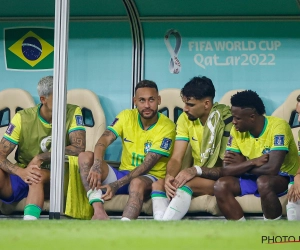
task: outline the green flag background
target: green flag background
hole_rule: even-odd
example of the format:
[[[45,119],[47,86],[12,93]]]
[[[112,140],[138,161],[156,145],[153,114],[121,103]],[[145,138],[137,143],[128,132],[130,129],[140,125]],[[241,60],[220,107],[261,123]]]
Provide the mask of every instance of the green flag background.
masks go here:
[[[6,68],[8,70],[42,70],[53,69],[54,51],[54,28],[43,28],[25,27],[23,28],[9,28],[4,30],[5,42]]]

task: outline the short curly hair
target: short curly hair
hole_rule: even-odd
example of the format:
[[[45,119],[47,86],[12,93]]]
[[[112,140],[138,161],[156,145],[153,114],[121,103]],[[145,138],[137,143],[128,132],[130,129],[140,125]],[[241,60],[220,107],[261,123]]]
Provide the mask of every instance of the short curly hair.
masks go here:
[[[231,98],[231,105],[235,107],[246,108],[254,108],[259,115],[262,115],[266,113],[265,108],[265,106],[263,102],[259,96],[255,91],[250,90],[246,90],[244,91],[238,92],[234,95]]]
[[[185,85],[181,90],[181,94],[182,98],[183,96],[187,98],[187,99],[194,98],[198,100],[200,100],[206,97],[211,97],[213,100],[215,96],[215,89],[211,79],[208,78],[204,76],[201,77],[199,76],[193,78],[187,83]]]

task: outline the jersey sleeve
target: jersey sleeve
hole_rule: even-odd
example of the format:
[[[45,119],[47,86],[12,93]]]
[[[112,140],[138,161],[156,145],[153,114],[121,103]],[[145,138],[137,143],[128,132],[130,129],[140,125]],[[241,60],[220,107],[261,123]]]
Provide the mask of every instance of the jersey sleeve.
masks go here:
[[[176,124],[176,140],[179,141],[185,141],[189,142],[189,134],[188,127],[186,123],[186,114],[184,113],[182,113],[179,117]]]
[[[298,130],[298,156],[300,156],[300,130]]]
[[[126,115],[125,111],[123,111],[117,115],[112,123],[106,128],[115,134],[116,138],[124,136],[123,135],[123,125],[127,118],[126,119]]]
[[[240,148],[238,146],[236,138],[236,132],[234,127],[232,127],[230,133],[230,135],[228,139],[226,150],[238,153],[241,153]]]
[[[11,122],[7,128],[7,129],[3,137],[7,140],[16,145],[18,145],[20,137],[21,127],[21,115],[18,113],[17,112],[13,118],[12,118]]]
[[[278,123],[273,129],[272,134],[273,141],[270,150],[272,151],[276,150],[280,150],[289,151],[289,146],[291,142],[293,139],[292,133],[289,133],[290,128],[288,124],[285,122],[280,122],[282,123]]]
[[[72,132],[80,130],[84,130],[85,132],[85,128],[84,126],[82,113],[80,108],[78,106],[75,110],[75,111],[73,115],[72,121],[69,128],[68,133],[70,134]]]
[[[156,135],[153,142],[151,147],[149,151],[150,152],[156,153],[166,157],[168,157],[170,156],[172,152],[174,147],[175,135],[176,134],[175,129],[175,124],[171,123],[168,123],[161,131],[160,133]]]

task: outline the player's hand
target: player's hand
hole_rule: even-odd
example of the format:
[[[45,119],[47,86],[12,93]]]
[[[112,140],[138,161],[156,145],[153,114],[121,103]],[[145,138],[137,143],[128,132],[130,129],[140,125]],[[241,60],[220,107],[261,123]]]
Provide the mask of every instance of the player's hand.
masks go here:
[[[41,181],[42,173],[41,174],[41,169],[36,165],[28,165],[27,167],[23,169],[24,168],[19,168],[17,172],[16,173],[24,182],[30,185],[34,183],[37,184]]]
[[[289,188],[288,193],[288,200],[294,202],[298,201],[299,199],[300,201],[300,176],[299,174],[295,176],[294,184]]]
[[[102,171],[99,164],[95,165],[94,163],[90,170],[88,175],[87,180],[89,184],[89,186],[93,191],[96,187],[97,190],[100,189],[101,183],[101,177]]]
[[[174,183],[173,181],[174,186],[176,189],[183,186],[183,185],[196,176],[197,172],[196,168],[192,167],[191,167],[180,171],[178,175],[175,178]]]
[[[257,158],[252,159],[253,163],[254,166],[259,167],[267,163],[269,159],[269,154],[263,154],[263,155]]]
[[[106,189],[106,193],[102,195],[102,199],[106,201],[112,199],[113,195],[114,196],[118,189],[117,183],[116,182],[112,182],[114,183],[111,183],[107,185],[101,186],[100,189]]]
[[[238,163],[242,163],[242,162],[246,161],[246,157],[241,154],[234,152],[230,151],[226,151],[225,153],[223,162],[227,165],[232,164]]]
[[[42,163],[43,165],[43,161],[42,160],[37,157],[39,156],[35,156],[30,162],[28,165],[35,165],[39,167],[39,169]]]
[[[167,173],[165,180],[165,186],[166,194],[168,198],[169,199],[173,198],[175,196],[176,190],[175,185],[174,187],[173,183],[175,179],[174,177],[168,174]]]

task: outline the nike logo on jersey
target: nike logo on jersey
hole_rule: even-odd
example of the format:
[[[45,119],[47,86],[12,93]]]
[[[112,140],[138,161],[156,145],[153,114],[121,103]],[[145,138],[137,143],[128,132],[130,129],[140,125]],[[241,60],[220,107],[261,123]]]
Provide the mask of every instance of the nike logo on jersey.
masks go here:
[[[199,141],[193,137],[192,136],[192,140],[197,141]]]
[[[134,143],[131,141],[126,138],[124,138],[124,142],[129,142]]]

